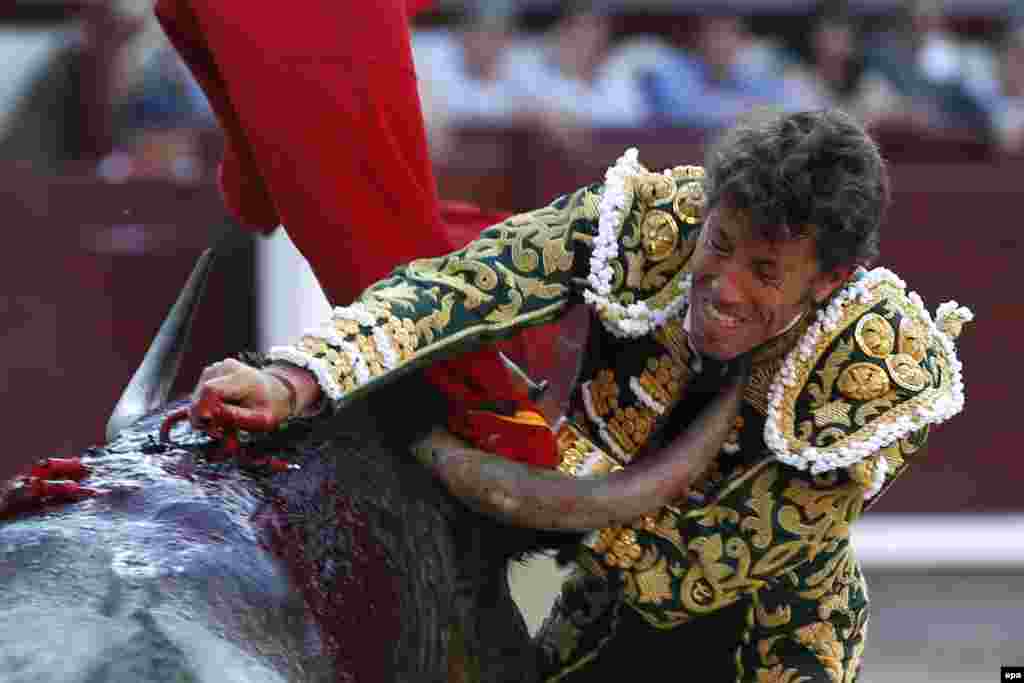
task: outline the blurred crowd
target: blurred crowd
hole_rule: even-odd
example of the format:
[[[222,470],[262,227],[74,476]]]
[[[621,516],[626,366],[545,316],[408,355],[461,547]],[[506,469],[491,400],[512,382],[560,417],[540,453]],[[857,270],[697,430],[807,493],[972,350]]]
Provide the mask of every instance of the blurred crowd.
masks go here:
[[[469,6],[455,26],[421,26],[414,32],[414,50],[435,154],[443,157],[449,147],[446,133],[464,126],[532,124],[570,142],[575,131],[604,127],[671,126],[710,130],[727,127],[742,113],[759,106],[790,110],[839,106],[856,115],[870,127],[893,126],[925,132],[952,130],[975,133],[1010,153],[1024,152],[1024,17],[1004,16],[995,34],[978,37],[959,33],[940,0],[911,0],[872,27],[836,0],[825,0],[808,16],[793,16],[785,33],[755,33],[744,16],[710,13],[677,23],[667,16],[662,29],[639,32],[623,31],[617,15],[592,2],[564,3],[541,29],[525,29],[523,18],[509,3],[482,2],[477,8]]]
[[[216,119],[198,85],[169,43],[152,14],[150,0],[114,0],[108,3],[87,3],[71,16],[49,22],[26,10],[23,21],[15,11],[11,24],[0,24],[0,156],[0,160],[26,164],[42,172],[84,172],[90,169],[112,181],[141,177],[191,182],[206,180],[212,167],[209,140],[218,138]]]
[[[486,127],[528,127],[566,146],[586,144],[586,133],[601,128],[674,127],[706,132],[729,126],[741,114],[759,105],[789,110],[840,106],[873,127],[892,126],[914,132],[958,131],[985,141],[1006,154],[1024,154],[1024,12],[991,18],[986,32],[965,32],[938,0],[908,0],[892,15],[867,17],[849,11],[842,0],[822,0],[810,14],[787,16],[778,31],[758,29],[750,18],[724,13],[673,16],[665,11],[639,28],[624,13],[593,2],[557,3],[537,11],[537,3],[513,0],[470,0],[454,10],[427,16],[413,25],[413,48],[433,154],[440,162],[458,153],[452,140],[460,129]],[[142,176],[197,181],[209,172],[207,143],[217,126],[204,97],[146,9],[132,13],[94,4],[82,23],[49,40],[46,64],[37,65],[27,85],[20,85],[15,60],[5,57],[11,77],[0,77],[0,159],[33,158],[38,164],[51,167],[97,150],[96,172],[112,180]],[[25,33],[0,30],[0,55],[32,55]],[[84,73],[96,93],[83,92]]]

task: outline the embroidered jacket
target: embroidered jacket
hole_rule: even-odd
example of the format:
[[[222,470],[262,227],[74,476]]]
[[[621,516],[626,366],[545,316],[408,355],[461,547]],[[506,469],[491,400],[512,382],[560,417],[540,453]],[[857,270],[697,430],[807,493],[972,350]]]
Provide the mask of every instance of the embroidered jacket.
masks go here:
[[[899,278],[884,269],[861,272],[822,309],[755,351],[753,375],[739,419],[716,464],[685,500],[626,526],[594,531],[580,547],[576,569],[537,638],[546,675],[552,680],[631,671],[637,650],[661,642],[667,656],[697,658],[730,681],[856,681],[867,621],[867,596],[849,541],[849,526],[906,467],[924,443],[929,427],[961,410],[964,392],[953,340],[971,313],[952,302],[941,306],[935,321]],[[292,346],[272,349],[269,356],[311,369],[334,406],[341,406],[391,378],[439,357],[558,317],[573,301],[588,301],[601,322],[588,347],[571,417],[558,431],[563,473],[576,475],[606,472],[622,467],[662,443],[694,416],[716,390],[722,365],[694,353],[682,328],[689,282],[686,265],[696,243],[703,212],[702,168],[684,165],[658,174],[647,171],[631,149],[608,173],[604,184],[589,186],[492,227],[459,252],[410,263],[368,289],[352,306],[335,309],[331,319]]]

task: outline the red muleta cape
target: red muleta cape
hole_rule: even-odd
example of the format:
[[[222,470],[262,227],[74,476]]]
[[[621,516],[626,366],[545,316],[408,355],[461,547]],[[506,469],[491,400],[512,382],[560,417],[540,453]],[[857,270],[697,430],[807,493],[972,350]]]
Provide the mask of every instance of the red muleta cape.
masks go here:
[[[219,171],[219,185],[227,207],[245,227],[268,234],[282,224],[311,267],[332,304],[345,304],[401,263],[453,251],[485,227],[506,217],[463,204],[443,204],[438,200],[419,100],[410,44],[409,17],[433,3],[428,0],[379,0],[348,7],[334,0],[296,0],[285,5],[247,0],[158,0],[155,12],[164,30],[206,94],[225,134],[224,156]],[[529,331],[508,342],[433,364],[426,374],[453,402],[449,428],[481,449],[532,464],[554,467],[558,460],[554,435],[540,412],[496,355],[499,347],[520,364],[537,367],[552,348],[556,328],[549,326]]]

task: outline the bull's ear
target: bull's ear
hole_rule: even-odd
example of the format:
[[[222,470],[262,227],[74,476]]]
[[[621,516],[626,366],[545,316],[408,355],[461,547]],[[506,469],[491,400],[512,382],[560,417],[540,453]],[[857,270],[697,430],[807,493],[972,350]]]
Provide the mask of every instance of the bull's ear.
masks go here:
[[[191,329],[214,259],[214,251],[211,247],[202,253],[183,289],[158,331],[143,359],[117,403],[106,425],[106,437],[108,441],[113,440],[121,431],[144,415],[164,405],[176,380],[182,357],[187,346]]]

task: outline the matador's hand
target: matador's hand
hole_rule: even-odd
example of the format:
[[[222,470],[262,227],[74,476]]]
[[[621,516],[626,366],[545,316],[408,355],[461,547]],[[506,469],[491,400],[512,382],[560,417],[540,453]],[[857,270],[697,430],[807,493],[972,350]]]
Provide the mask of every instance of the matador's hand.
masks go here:
[[[194,428],[215,434],[238,429],[253,432],[265,432],[274,430],[291,415],[295,408],[295,399],[287,382],[274,372],[260,370],[233,359],[226,359],[208,366],[203,372],[192,395],[192,400],[188,410],[188,416]]]

